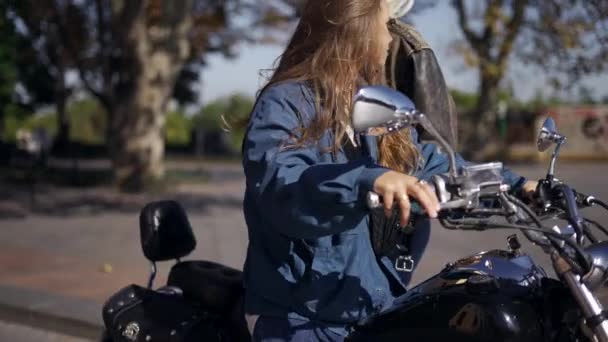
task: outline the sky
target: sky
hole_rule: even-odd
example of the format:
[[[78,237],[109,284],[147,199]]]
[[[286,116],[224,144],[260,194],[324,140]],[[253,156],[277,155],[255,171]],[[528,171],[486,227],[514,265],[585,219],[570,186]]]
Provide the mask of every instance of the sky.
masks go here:
[[[211,56],[208,61],[208,65],[201,73],[202,86],[200,88],[200,99],[202,103],[237,92],[253,96],[264,83],[264,79],[260,77],[260,70],[270,68],[275,60],[282,52],[284,46],[258,46],[245,45],[240,48],[240,54],[238,58],[231,60],[227,60],[219,56]],[[455,12],[446,1],[440,1],[437,6],[417,14],[411,18],[414,25],[434,50],[447,83],[449,87],[467,91],[475,91],[477,86],[477,75],[475,71],[464,66],[460,57],[449,50],[449,43],[456,39],[462,39]],[[509,78],[517,97],[521,99],[528,99],[534,96],[539,88],[546,95],[552,95],[545,84],[546,80],[539,71],[516,63],[512,63]],[[608,75],[604,74],[584,80],[584,84],[593,89],[595,95],[601,97],[608,95]]]

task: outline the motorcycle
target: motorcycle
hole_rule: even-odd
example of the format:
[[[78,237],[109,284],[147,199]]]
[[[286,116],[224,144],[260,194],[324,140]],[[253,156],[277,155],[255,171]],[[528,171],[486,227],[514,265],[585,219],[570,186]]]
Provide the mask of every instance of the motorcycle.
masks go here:
[[[503,229],[518,231],[535,246],[550,256],[556,277],[552,278],[529,256],[522,251],[517,234],[507,237],[508,249],[481,252],[448,264],[439,273],[409,290],[395,301],[391,308],[371,316],[353,326],[347,341],[439,340],[466,341],[608,341],[608,316],[593,291],[600,289],[608,279],[608,242],[598,238],[598,232],[608,235],[608,231],[600,223],[584,218],[579,209],[596,205],[608,210],[608,205],[595,197],[582,194],[555,177],[555,163],[566,138],[557,132],[554,120],[547,118],[536,142],[541,152],[555,145],[546,177],[540,180],[534,200],[527,204],[511,194],[501,175],[502,162],[456,167],[456,153],[437,132],[424,114],[417,111],[409,97],[385,87],[371,86],[361,88],[355,97],[352,124],[355,131],[362,134],[381,135],[418,125],[431,133],[448,157],[450,165],[448,173],[433,176],[429,183],[433,186],[441,205],[439,220],[445,229],[468,231]],[[140,228],[143,252],[153,266],[147,289],[133,285],[120,291],[105,304],[103,310],[107,341],[186,341],[195,339],[209,341],[247,341],[251,339],[243,314],[243,290],[240,271],[210,261],[180,261],[195,248],[196,242],[186,215],[176,202],[155,202],[146,206],[140,214]],[[152,291],[157,262],[177,259],[169,274],[167,285]],[[371,191],[366,198],[370,210],[381,206],[382,198]],[[412,215],[423,214],[421,207],[413,202]]]

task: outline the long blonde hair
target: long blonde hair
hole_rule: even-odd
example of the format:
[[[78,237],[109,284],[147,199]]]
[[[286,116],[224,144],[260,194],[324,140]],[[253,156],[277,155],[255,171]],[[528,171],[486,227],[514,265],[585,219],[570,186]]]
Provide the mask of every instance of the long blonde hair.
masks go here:
[[[314,93],[317,114],[311,124],[301,130],[301,137],[295,142],[295,146],[301,146],[318,140],[329,129],[333,130],[335,139],[332,150],[336,153],[347,133],[347,127],[351,120],[352,98],[358,87],[365,84],[384,84],[384,66],[375,62],[381,59],[382,48],[378,46],[376,39],[382,0],[309,0],[303,10],[301,19],[291,40],[281,57],[278,65],[265,88],[286,81],[303,81],[311,85]],[[397,133],[382,137],[379,142],[380,164],[398,171],[412,172],[420,155],[412,142],[408,129]]]

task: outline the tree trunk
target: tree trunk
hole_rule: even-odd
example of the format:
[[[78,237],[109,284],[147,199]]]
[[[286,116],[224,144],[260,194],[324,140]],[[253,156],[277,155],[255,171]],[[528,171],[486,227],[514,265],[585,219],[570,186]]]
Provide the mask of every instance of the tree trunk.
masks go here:
[[[0,145],[6,141],[4,140],[8,140],[9,139],[5,139],[5,117],[4,113],[5,107],[0,101]]]
[[[165,120],[164,113],[164,105],[160,103],[170,90],[166,91],[164,87],[156,86],[155,89],[149,89],[137,91],[133,100],[118,106],[111,117],[111,129],[108,135],[108,146],[113,165],[114,177],[120,189],[124,191],[133,192],[143,191],[151,185],[161,180],[164,175],[164,166],[163,162],[164,150],[163,128]],[[145,101],[146,96],[150,96],[149,100]],[[151,100],[155,98],[162,100]]]
[[[65,86],[64,78],[66,74],[62,71],[59,75],[58,80],[56,87],[56,103],[57,117],[58,129],[54,144],[59,149],[64,152],[69,142],[70,132],[70,124],[69,119],[66,112],[66,104],[68,95],[68,91]]]
[[[499,89],[500,77],[488,75],[482,72],[480,76],[479,88],[478,92],[479,96],[473,112],[470,118],[471,119],[470,126],[472,130],[468,135],[465,151],[465,155],[472,160],[483,160],[487,153],[487,149],[494,140],[493,138],[495,130],[493,129],[495,106]]]
[[[138,192],[144,190],[149,186],[162,180],[164,176],[164,154],[165,146],[164,135],[165,115],[176,79],[189,54],[188,34],[191,23],[188,11],[176,4],[175,20],[172,25],[154,25],[147,21],[145,11],[137,18],[129,33],[129,46],[132,50],[133,62],[131,68],[133,83],[126,93],[117,95],[115,106],[110,112],[108,138],[108,145],[113,165],[115,180],[122,191]]]

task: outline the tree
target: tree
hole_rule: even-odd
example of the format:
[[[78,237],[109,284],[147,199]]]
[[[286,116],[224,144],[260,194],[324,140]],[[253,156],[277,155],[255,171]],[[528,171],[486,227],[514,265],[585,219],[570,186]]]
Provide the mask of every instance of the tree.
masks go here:
[[[453,0],[452,5],[457,12],[459,25],[464,35],[466,44],[458,45],[468,64],[477,68],[479,75],[479,97],[471,120],[478,125],[466,144],[468,151],[476,150],[490,139],[489,131],[484,125],[494,109],[500,84],[506,74],[511,58],[515,56],[525,63],[538,67],[542,70],[553,75],[554,84],[558,85],[574,83],[588,74],[602,70],[608,65],[608,2],[599,0],[491,0],[484,2],[475,1]]]
[[[199,98],[199,92],[194,88],[198,85],[199,77],[199,73],[200,63],[189,63],[183,67],[178,76],[174,87],[172,96],[177,101],[179,105],[183,106],[189,104],[193,104],[197,102]]]
[[[9,104],[12,103],[17,79],[16,67],[18,56],[15,48],[17,41],[17,37],[15,24],[8,14],[8,9],[9,3],[5,2],[0,2],[0,139],[2,141],[4,132],[5,113]]]
[[[66,107],[68,100],[74,89],[68,86],[66,80],[67,72],[73,68],[74,64],[66,50],[65,41],[60,35],[61,14],[57,12],[57,7],[53,1],[27,2],[9,1],[5,7],[9,14],[19,19],[22,29],[16,32],[19,39],[16,44],[17,49],[20,53],[20,57],[17,62],[18,82],[24,94],[19,97],[20,103],[31,111],[46,105],[55,105],[57,112],[57,124],[58,130],[54,140],[56,144],[65,147],[70,138],[70,120],[66,112]],[[177,79],[173,93],[173,97],[182,105],[194,103],[198,100],[198,92],[194,89],[199,77],[198,63],[191,63],[182,69]],[[77,13],[72,13],[69,20],[73,23],[79,17]]]
[[[67,71],[74,65],[68,53],[60,34],[59,19],[52,2],[46,1],[31,2],[15,1],[9,1],[7,11],[14,17],[13,22],[20,24],[21,28],[18,32],[19,39],[15,47],[20,51],[20,57],[17,63],[18,81],[25,94],[20,97],[20,102],[32,110],[45,105],[54,104],[57,112],[57,121],[58,130],[54,141],[62,146],[68,141],[70,132],[70,123],[66,111],[67,101],[73,90],[67,86],[66,77]]]
[[[255,99],[242,94],[235,93],[229,96],[223,97],[210,102],[202,108],[200,112],[192,118],[192,125],[196,128],[203,128],[208,132],[229,131],[230,142],[235,150],[239,150],[244,136],[245,130],[241,122],[248,117],[254,105]]]
[[[296,14],[295,6],[301,1],[291,0],[176,0],[172,1],[152,0],[29,0],[33,6],[48,6],[59,29],[60,39],[75,67],[85,88],[98,99],[108,114],[107,140],[116,181],[123,190],[142,190],[149,181],[155,182],[164,175],[163,159],[164,151],[163,129],[168,102],[173,94],[184,99],[191,99],[193,94],[175,86],[180,75],[186,83],[193,81],[191,68],[203,62],[208,53],[222,53],[226,56],[233,56],[235,46],[240,42],[259,42],[275,36]]]
[[[229,96],[222,97],[210,102],[203,107],[200,112],[193,117],[193,121],[194,125],[206,128],[215,129],[220,129],[225,128],[227,122],[232,127],[232,123],[244,119],[252,110],[255,100],[247,95],[236,93]]]
[[[578,89],[578,103],[583,104],[593,105],[598,103],[595,98],[593,89],[590,88],[584,85],[581,85]]]

